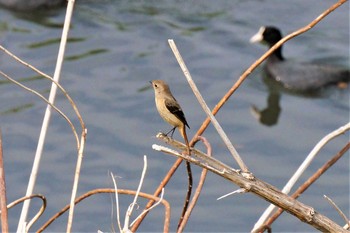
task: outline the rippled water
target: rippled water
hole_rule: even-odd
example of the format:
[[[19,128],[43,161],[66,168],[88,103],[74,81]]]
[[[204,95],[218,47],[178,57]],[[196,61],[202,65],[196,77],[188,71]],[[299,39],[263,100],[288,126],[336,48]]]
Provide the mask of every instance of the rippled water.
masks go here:
[[[88,134],[79,190],[79,194],[95,188],[112,187],[109,171],[119,177],[119,188],[136,189],[141,172],[144,154],[148,155],[148,170],[142,191],[152,193],[176,158],[153,151],[151,145],[158,142],[155,133],[171,129],[160,118],[155,109],[153,92],[147,81],[154,79],[166,79],[185,112],[191,128],[188,135],[193,136],[205,117],[189,87],[167,43],[168,38],[174,39],[196,83],[209,106],[213,107],[247,67],[265,51],[265,47],[249,43],[249,39],[261,25],[277,25],[285,34],[307,24],[335,1],[223,1],[77,1],[75,8],[61,79],[62,84],[77,103],[88,129]],[[264,82],[259,67],[245,82],[218,114],[217,118],[250,169],[259,178],[281,188],[316,143],[325,135],[349,121],[349,88],[344,90],[329,89],[316,96],[299,95],[282,91],[270,91]],[[3,138],[8,198],[9,202],[25,194],[45,107],[39,98],[0,78],[0,121]],[[47,12],[16,13],[0,8],[0,44],[34,66],[53,75],[65,9],[58,9]],[[209,174],[200,199],[186,228],[187,232],[248,232],[269,203],[251,194],[237,195],[216,202],[217,197],[238,188],[215,175]],[[69,202],[76,159],[75,142],[68,124],[55,112],[51,121],[35,192],[47,196],[49,205],[43,218],[34,229]],[[288,42],[284,47],[285,57],[305,61],[320,60],[349,67],[349,3],[346,3],[307,33]],[[324,193],[332,198],[344,212],[349,213],[349,157],[345,156],[299,199],[343,225],[342,220],[335,211],[322,197]],[[76,208],[73,231],[110,231],[112,203],[109,195],[102,195],[88,200]],[[1,51],[0,69],[6,73],[47,96],[51,83],[15,62]],[[165,197],[172,204],[173,231],[182,208],[187,182],[185,169],[182,165],[165,190]],[[346,133],[328,144],[322,151],[303,177],[301,183],[344,146],[350,136]],[[203,135],[211,142],[215,157],[232,166],[237,166],[211,125]],[[273,226],[273,231],[315,231],[288,214],[283,214]],[[159,206],[141,225],[140,231],[162,231],[163,209]],[[56,105],[77,123],[76,118],[64,95],[58,94]],[[15,231],[21,207],[10,210],[10,230]],[[65,230],[67,216],[63,216],[47,230],[56,232]],[[252,106],[269,113],[263,125],[251,113]],[[122,197],[123,212],[132,199]],[[194,167],[195,178],[201,171]],[[33,211],[40,203],[33,202]]]

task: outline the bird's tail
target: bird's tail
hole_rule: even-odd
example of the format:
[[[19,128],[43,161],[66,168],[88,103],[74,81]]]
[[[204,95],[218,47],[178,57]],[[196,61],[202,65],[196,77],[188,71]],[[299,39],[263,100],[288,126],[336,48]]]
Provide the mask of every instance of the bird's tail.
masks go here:
[[[186,132],[186,127],[184,123],[183,125],[179,127],[179,131],[183,138],[184,138],[187,149],[188,155],[190,155],[190,148],[189,143]]]

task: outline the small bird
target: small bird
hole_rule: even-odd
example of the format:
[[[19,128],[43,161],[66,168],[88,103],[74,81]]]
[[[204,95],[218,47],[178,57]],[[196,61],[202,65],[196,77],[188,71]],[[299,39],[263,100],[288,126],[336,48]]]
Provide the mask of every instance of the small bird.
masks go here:
[[[291,90],[304,92],[311,91],[316,91],[326,86],[334,84],[338,85],[339,87],[344,86],[345,83],[350,81],[350,71],[347,69],[327,64],[307,63],[293,61],[284,58],[282,54],[282,45],[268,57],[265,64],[265,70],[267,74],[281,84],[286,88]],[[274,45],[283,37],[279,29],[273,26],[265,26],[260,28],[258,32],[249,40],[253,43],[258,42],[266,44],[271,48]]]
[[[161,117],[168,123],[174,127],[166,134],[168,135],[171,131],[171,137],[177,127],[181,135],[184,139],[188,150],[188,154],[190,154],[190,149],[188,140],[186,132],[186,126],[190,128],[187,122],[184,114],[179,104],[172,94],[168,85],[162,80],[152,80],[151,83],[153,87],[155,94],[155,101],[157,109]]]

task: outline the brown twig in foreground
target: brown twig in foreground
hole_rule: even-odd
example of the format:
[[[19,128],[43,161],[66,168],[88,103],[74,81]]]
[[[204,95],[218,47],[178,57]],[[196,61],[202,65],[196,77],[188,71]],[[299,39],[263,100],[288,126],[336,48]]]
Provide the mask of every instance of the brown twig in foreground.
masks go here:
[[[188,181],[188,186],[187,190],[184,204],[182,212],[178,223],[178,228],[177,226],[178,230],[182,224],[184,217],[185,213],[187,212],[188,206],[191,196],[192,193],[193,179],[191,167],[191,164],[189,162],[185,162],[186,166]],[[188,150],[190,150],[189,148]]]
[[[191,213],[195,206],[199,197],[206,178],[207,173],[207,169],[203,169],[201,175],[199,182],[189,207],[185,213],[183,217],[183,220],[179,226],[177,230],[177,232],[183,232],[184,228],[187,223]],[[211,157],[212,151],[212,149],[210,143],[204,137],[200,136],[198,136],[198,140],[201,140],[206,147],[207,149],[207,156]]]
[[[8,217],[7,206],[6,190],[5,173],[3,161],[3,156],[2,141],[2,137],[1,128],[0,130],[0,195],[1,215],[1,222],[2,232],[9,232],[8,223]]]
[[[37,198],[41,199],[43,202],[41,207],[37,214],[32,218],[26,226],[25,232],[29,232],[30,228],[39,218],[43,213],[45,211],[47,202],[45,196],[44,196],[40,194],[34,194],[32,195],[23,197],[16,200],[7,205],[7,209],[9,209],[27,200]]]
[[[115,191],[117,190],[108,188],[109,189],[96,189],[89,191],[75,199],[75,205],[79,203],[83,200],[91,196],[96,194],[107,193],[115,193]],[[62,209],[57,213],[50,218],[47,222],[38,229],[37,233],[43,232],[48,226],[67,211],[70,207],[69,203]],[[162,199],[161,202],[164,205],[165,209],[165,215],[163,232],[169,232],[170,216],[170,205],[166,200]],[[154,202],[160,200],[160,198],[154,196],[146,193],[140,192],[139,195],[141,197],[153,200]],[[118,189],[118,194],[135,195],[137,191],[130,190]]]

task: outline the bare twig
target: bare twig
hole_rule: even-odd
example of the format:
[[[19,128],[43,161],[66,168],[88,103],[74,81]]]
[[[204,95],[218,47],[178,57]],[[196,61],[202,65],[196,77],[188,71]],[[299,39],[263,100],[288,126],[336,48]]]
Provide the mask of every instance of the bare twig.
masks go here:
[[[30,220],[26,227],[25,232],[29,232],[30,228],[39,218],[43,213],[45,211],[47,202],[45,196],[44,196],[40,194],[34,194],[30,196],[26,196],[18,199],[14,201],[7,205],[8,210],[9,209],[29,199],[31,199],[38,198],[42,200],[42,202],[43,202],[41,207],[37,214]]]
[[[2,139],[2,135],[1,130],[0,128],[0,195],[1,215],[1,226],[2,232],[9,232],[8,223],[8,216],[7,207],[6,188],[5,173],[3,159]]]
[[[282,192],[287,194],[289,193],[291,189],[300,177],[302,174],[310,164],[322,147],[324,147],[329,141],[338,136],[342,134],[350,129],[350,123],[347,124],[332,132],[327,135],[319,141],[306,158],[294,174],[290,179],[282,190]],[[271,213],[276,207],[272,205],[270,205],[264,212],[257,222],[254,227],[253,232],[261,227]]]
[[[85,129],[85,124],[79,111],[76,104],[64,88],[55,80],[52,77],[33,66],[26,62],[21,59],[0,45],[0,49],[10,56],[18,62],[27,67],[31,69],[40,75],[54,83],[61,91],[63,93],[70,103],[73,109],[76,114],[79,121],[82,129]],[[79,140],[77,140],[77,148],[79,148]]]
[[[80,144],[79,145],[79,140],[77,132],[73,124],[69,118],[59,109],[47,99],[42,95],[38,92],[32,89],[31,89],[15,80],[0,70],[0,74],[7,79],[15,84],[28,91],[36,95],[37,96],[49,105],[63,117],[67,122],[70,126],[72,130],[76,140],[78,148],[79,148]]]
[[[191,196],[192,192],[193,180],[191,166],[189,162],[185,162],[186,166],[188,181],[188,186],[187,190],[184,204],[183,208],[178,224],[178,230],[177,230],[179,233],[179,229],[182,224],[183,220],[184,220],[184,216],[188,208],[188,206]]]
[[[309,187],[325,172],[334,164],[349,150],[350,146],[350,142],[349,142],[332,158],[328,161],[314,174],[299,187],[291,196],[291,197],[296,199],[297,198]],[[280,208],[262,225],[267,226],[265,225],[270,225],[282,214],[284,210]],[[257,229],[256,232],[260,231],[260,229]]]
[[[335,203],[335,202],[328,197],[329,196],[324,195],[324,198],[336,209],[339,214],[344,220],[347,225],[350,225],[350,221],[349,220],[346,216]]]
[[[147,169],[147,158],[145,154],[144,156],[144,165],[140,180],[139,185],[137,189],[136,194],[132,203],[129,207],[127,211],[125,220],[124,225],[123,232],[127,232],[128,229],[129,231],[129,220],[135,205],[137,205],[137,199],[139,195],[144,179]]]
[[[75,203],[74,200],[75,200],[78,187],[80,173],[83,157],[84,148],[86,139],[87,132],[87,128],[82,131],[80,145],[81,145],[79,149],[78,154],[77,162],[75,172],[73,185],[70,204],[70,209],[68,218],[67,229],[67,233],[70,233],[73,221],[74,207]]]
[[[144,210],[143,211],[130,225],[131,226],[140,218],[146,213],[153,209],[154,208],[162,202],[164,194],[164,189],[162,189],[162,192],[161,192],[159,200],[153,205],[151,207]],[[164,225],[164,232],[168,232],[169,230],[169,222],[171,221],[166,222]],[[169,218],[168,220],[170,220]]]
[[[153,195],[153,196],[158,197],[162,190],[170,180],[172,176],[175,172],[182,162],[182,159],[180,158],[178,159],[177,159],[163,179],[160,184],[155,191]],[[147,215],[148,212],[147,212],[135,222],[131,229],[132,232],[136,232],[136,231],[143,220]],[[145,209],[149,208],[153,205],[155,201],[152,199],[150,199],[147,204],[146,203]]]
[[[239,194],[246,193],[247,191],[247,190],[243,188],[240,188],[236,190],[231,192],[219,197],[219,198],[216,199],[219,200],[220,200],[234,194]]]
[[[123,230],[121,226],[120,217],[119,199],[118,192],[118,188],[117,183],[114,177],[113,173],[110,174],[114,185],[115,193],[116,209],[117,219],[117,223],[119,230],[119,232],[122,232]]]
[[[81,203],[80,202],[84,199],[96,194],[107,193],[114,193],[117,191],[114,189],[94,189],[80,196],[75,200],[75,204]],[[66,212],[70,207],[70,205],[66,205],[65,207],[49,219],[37,232],[37,233],[41,233],[42,232],[54,221]],[[164,232],[168,232],[169,230],[170,216],[170,205],[166,200],[162,199],[161,202],[164,206],[165,208],[165,212],[164,217],[165,215],[164,226]],[[155,202],[160,200],[161,199],[152,195],[141,192],[139,194],[141,197],[154,200]],[[118,189],[118,193],[121,194],[132,195],[136,195],[136,191],[130,190]]]
[[[184,229],[187,223],[191,213],[195,206],[199,197],[206,178],[207,173],[207,169],[203,169],[201,175],[199,182],[189,207],[185,213],[183,217],[183,220],[177,230],[177,232],[183,232]],[[210,143],[204,137],[200,136],[198,136],[198,140],[201,140],[206,147],[207,149],[207,156],[209,156],[210,157],[212,153],[212,149]]]

